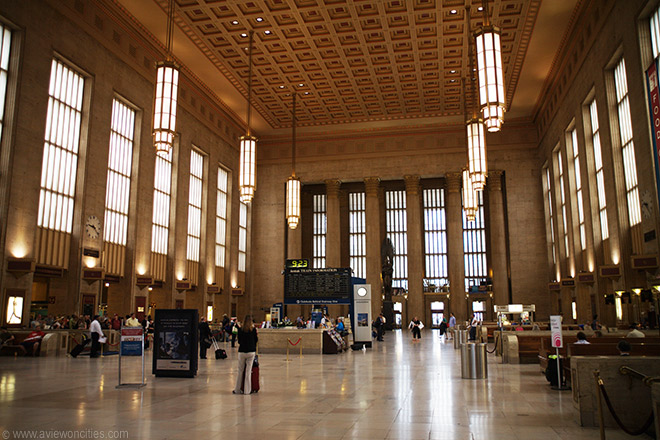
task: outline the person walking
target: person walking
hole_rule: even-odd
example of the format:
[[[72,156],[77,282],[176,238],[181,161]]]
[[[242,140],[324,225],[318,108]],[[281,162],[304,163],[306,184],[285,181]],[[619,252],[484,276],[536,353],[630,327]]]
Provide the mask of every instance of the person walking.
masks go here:
[[[409,325],[409,329],[412,331],[413,341],[414,342],[421,340],[421,330],[424,326],[422,322],[415,316]]]
[[[448,326],[448,338],[446,339],[450,340],[454,337],[454,333],[456,325],[456,319],[453,313],[450,313],[450,316]]]
[[[238,327],[238,341],[239,345],[238,354],[238,371],[235,389],[233,390],[233,394],[252,394],[252,368],[256,353],[256,348],[258,340],[257,330],[254,328],[251,315],[246,315],[244,322],[242,327]]]
[[[377,341],[383,341],[383,337],[385,324],[385,319],[383,314],[381,312],[374,322],[374,326],[376,331]]]
[[[201,317],[200,323],[198,324],[199,336],[200,359],[207,359],[206,355],[208,347],[212,344],[210,343],[211,331],[205,317]]]
[[[447,325],[447,320],[444,316],[439,326],[440,333],[440,337],[442,340],[446,333],[447,333],[448,323]]]
[[[101,348],[101,345],[99,341],[101,338],[105,338],[99,320],[99,315],[94,315],[93,319],[90,325],[90,333],[92,341],[91,349],[90,354],[90,358],[97,358],[100,356],[99,352]]]

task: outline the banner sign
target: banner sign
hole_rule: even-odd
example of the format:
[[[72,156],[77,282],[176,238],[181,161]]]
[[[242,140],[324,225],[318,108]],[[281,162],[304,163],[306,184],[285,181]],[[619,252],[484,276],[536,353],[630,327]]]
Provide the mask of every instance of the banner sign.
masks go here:
[[[551,343],[553,348],[563,348],[562,327],[561,315],[550,315]]]
[[[121,327],[120,345],[121,355],[124,356],[138,356],[142,355],[144,332],[143,327]]]
[[[660,148],[660,98],[658,68],[658,59],[655,59],[647,70],[646,72],[647,82],[647,87],[652,133],[654,160],[654,164],[656,179],[656,185],[658,189],[657,195],[658,193],[660,196],[660,165],[659,161],[660,153],[657,148]]]

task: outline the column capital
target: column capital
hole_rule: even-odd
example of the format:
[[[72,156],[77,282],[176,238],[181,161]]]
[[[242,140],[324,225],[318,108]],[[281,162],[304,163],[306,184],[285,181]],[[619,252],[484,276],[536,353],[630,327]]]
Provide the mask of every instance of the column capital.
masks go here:
[[[326,190],[327,197],[333,197],[337,198],[339,196],[339,192],[341,184],[341,181],[337,179],[327,179],[329,180],[325,180]]]
[[[447,184],[447,189],[449,193],[460,193],[461,189],[462,173],[458,172],[447,172],[445,177]]]
[[[502,182],[503,170],[489,170],[487,180],[487,187],[489,191],[502,191]]]
[[[376,177],[368,177],[364,179],[366,196],[369,197],[377,197],[380,184],[380,178]]]
[[[405,175],[404,178],[406,190],[407,193],[413,195],[418,195],[420,188],[420,175]]]

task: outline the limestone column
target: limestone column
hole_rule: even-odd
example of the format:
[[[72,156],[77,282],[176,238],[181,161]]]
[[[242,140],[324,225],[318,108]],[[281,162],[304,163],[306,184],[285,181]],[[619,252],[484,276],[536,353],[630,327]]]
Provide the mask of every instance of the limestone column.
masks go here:
[[[493,297],[496,305],[502,305],[509,304],[509,283],[507,267],[505,224],[504,208],[501,182],[503,172],[500,170],[489,170],[487,182],[489,201],[490,247],[493,293]]]
[[[296,229],[288,229],[287,235],[287,259],[298,259],[302,258],[302,229],[300,221]]]
[[[404,175],[406,191],[407,240],[408,280],[408,316],[412,317],[416,316],[420,319],[426,321],[423,292],[424,265],[422,239],[422,225],[420,191],[420,177],[417,175]]]
[[[327,221],[326,240],[326,267],[337,268],[341,266],[340,237],[340,206],[339,193],[341,181],[335,179],[325,180],[327,197],[326,214]]]
[[[380,179],[375,177],[365,178],[365,191],[366,195],[365,202],[366,242],[366,257],[367,255],[366,269],[367,283],[371,285],[372,297],[372,314],[374,319],[381,312],[382,304],[382,288],[380,251],[381,243],[380,217],[379,194]]]
[[[566,324],[574,323],[572,315],[572,304],[574,296],[574,291],[575,287],[566,287],[562,286],[560,291],[561,299],[561,314],[563,317],[563,323]]]
[[[591,303],[591,294],[592,286],[584,283],[576,282],[576,300],[577,322],[578,324],[591,323],[592,319],[593,319]]]
[[[465,287],[464,257],[463,240],[463,228],[461,194],[461,181],[462,177],[461,173],[451,172],[446,175],[447,188],[446,195],[446,203],[445,207],[447,223],[448,272],[450,289],[450,310],[456,317],[458,323],[465,322],[468,318]]]

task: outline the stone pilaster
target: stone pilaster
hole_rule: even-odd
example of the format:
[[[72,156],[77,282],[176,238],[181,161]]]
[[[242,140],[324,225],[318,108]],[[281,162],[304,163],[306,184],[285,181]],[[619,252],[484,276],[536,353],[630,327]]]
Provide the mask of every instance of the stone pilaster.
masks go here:
[[[408,280],[408,295],[407,308],[409,317],[417,316],[421,319],[427,319],[424,310],[423,284],[424,268],[422,238],[422,222],[420,192],[420,177],[417,175],[404,175],[406,191],[407,240]]]
[[[327,221],[326,244],[326,267],[340,267],[341,263],[340,238],[340,206],[339,193],[341,185],[341,181],[336,179],[325,180],[327,198],[326,213]]]
[[[454,313],[458,323],[462,322],[468,319],[466,294],[465,289],[464,255],[463,246],[463,229],[462,214],[461,191],[461,181],[462,177],[461,173],[453,172],[446,175],[447,186],[445,212],[446,210],[447,226],[448,264],[450,291],[450,311]]]
[[[509,279],[507,269],[507,262],[504,209],[502,190],[502,178],[503,172],[500,170],[489,170],[489,175],[487,181],[487,186],[489,193],[489,209],[488,216],[490,224],[490,248],[493,290],[493,298],[496,305],[502,305],[509,304]]]
[[[380,249],[381,245],[380,214],[379,198],[380,184],[380,179],[377,177],[369,177],[364,179],[366,196],[365,201],[366,243],[366,248],[367,260],[366,265],[367,279],[367,283],[371,284],[372,294],[372,313],[374,318],[381,312],[382,304],[382,289]]]

